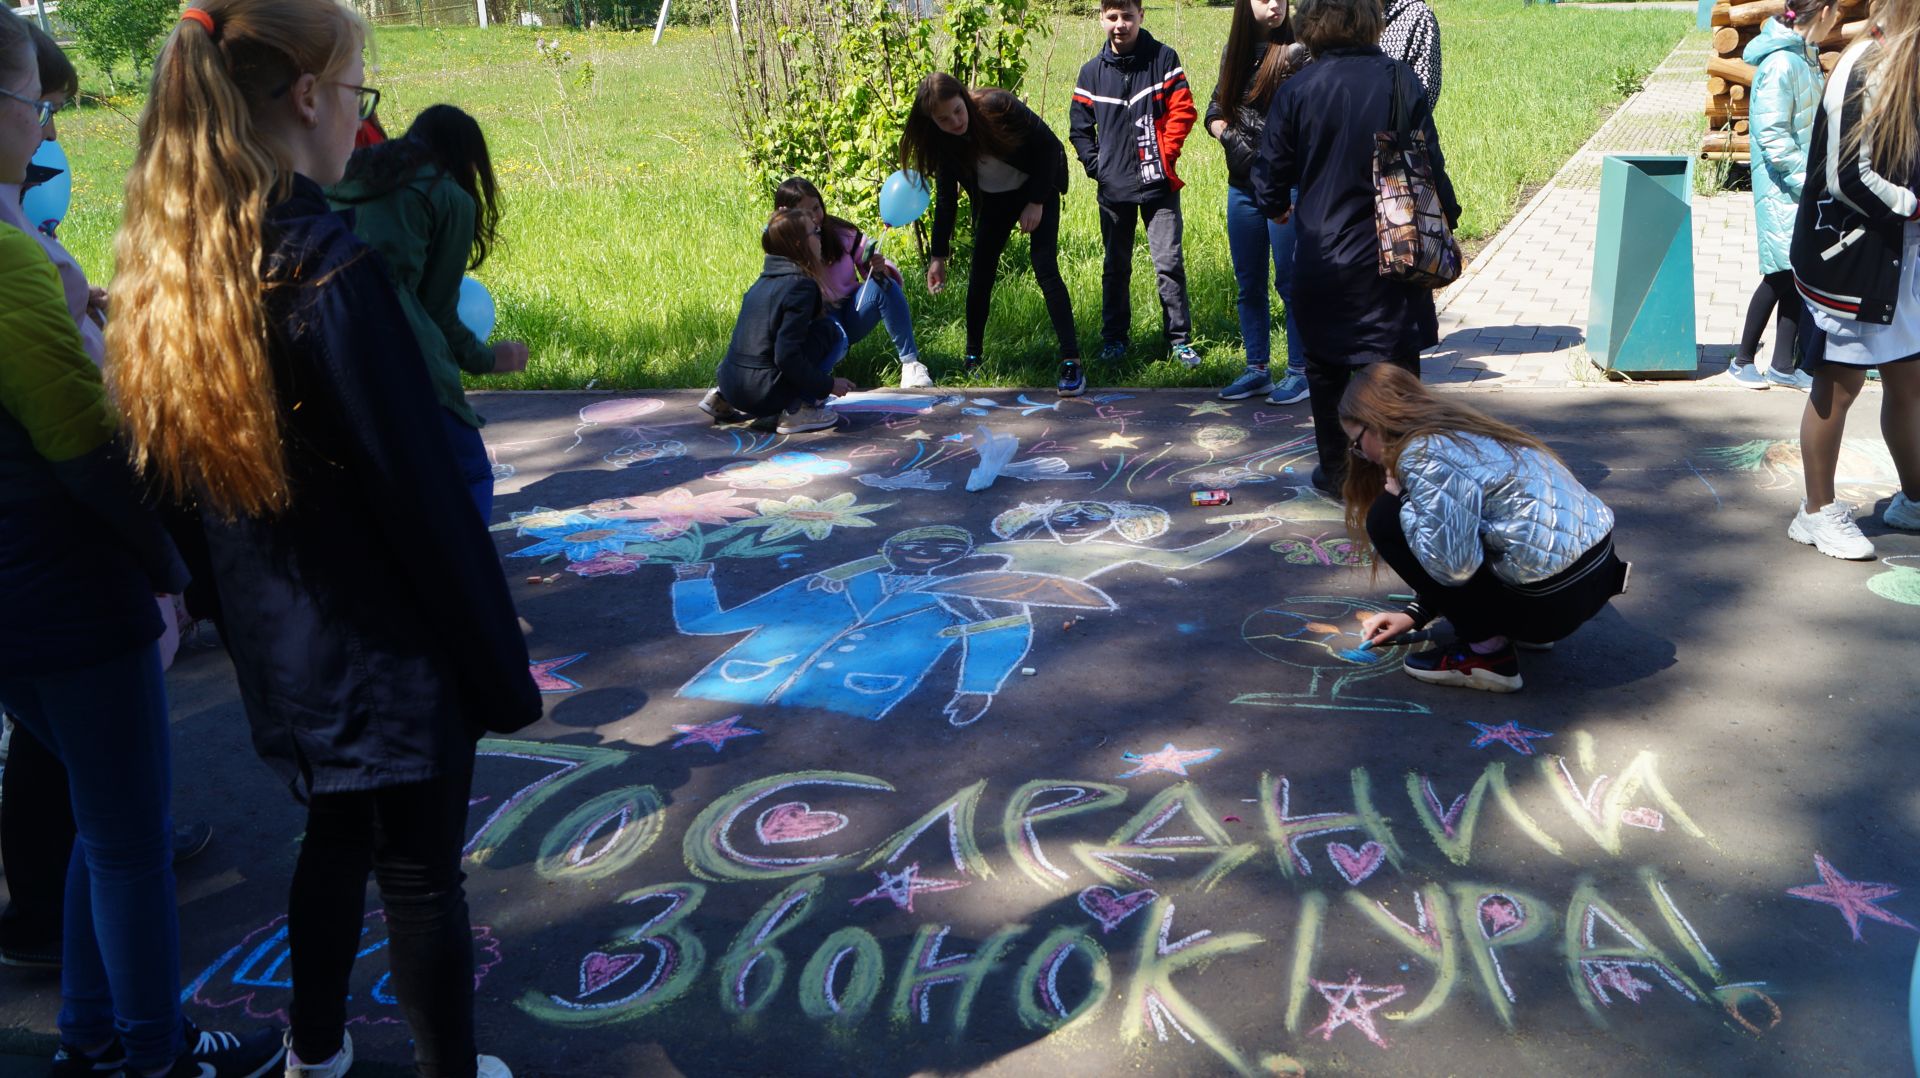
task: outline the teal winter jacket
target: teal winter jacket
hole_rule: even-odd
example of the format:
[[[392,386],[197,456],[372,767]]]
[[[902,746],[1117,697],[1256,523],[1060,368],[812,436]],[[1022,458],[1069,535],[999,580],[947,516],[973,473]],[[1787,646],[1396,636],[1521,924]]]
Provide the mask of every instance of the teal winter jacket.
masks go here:
[[[1789,253],[1798,205],[1803,192],[1814,116],[1819,106],[1822,80],[1813,49],[1800,34],[1770,17],[1744,51],[1744,60],[1756,68],[1750,95],[1751,171],[1761,274],[1790,269]]]

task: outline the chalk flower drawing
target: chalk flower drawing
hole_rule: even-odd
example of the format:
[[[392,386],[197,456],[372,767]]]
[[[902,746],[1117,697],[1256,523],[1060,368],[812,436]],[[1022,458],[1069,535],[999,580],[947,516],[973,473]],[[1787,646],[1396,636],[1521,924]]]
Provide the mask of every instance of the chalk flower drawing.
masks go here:
[[[596,518],[579,509],[558,510],[546,507],[536,507],[532,510],[512,512],[509,520],[490,527],[489,531],[513,531],[518,535],[526,535],[535,529],[547,529],[561,527],[584,527],[592,525]]]
[[[864,515],[890,507],[890,502],[857,507],[857,496],[851,492],[843,492],[820,501],[804,495],[795,495],[785,501],[761,500],[758,504],[760,516],[743,522],[743,526],[766,528],[763,541],[771,543],[800,533],[815,541],[827,538],[835,528],[873,527],[874,523]]]
[[[649,559],[645,554],[611,553],[601,553],[588,560],[569,563],[566,570],[584,578],[631,574]]]
[[[724,491],[712,491],[696,495],[685,487],[677,487],[655,495],[618,499],[616,505],[597,510],[605,520],[656,521],[655,538],[671,539],[687,532],[694,524],[725,525],[734,520],[753,517],[755,510],[740,503],[745,500],[739,495]]]
[[[1850,880],[1831,865],[1824,857],[1816,851],[1814,861],[1822,882],[1788,889],[1787,893],[1792,896],[1833,906],[1843,915],[1856,942],[1862,941],[1860,918],[1865,917],[1898,927],[1919,931],[1913,924],[1877,906],[1876,902],[1899,895],[1901,889],[1885,883],[1870,883]]]
[[[571,562],[587,562],[599,555],[625,553],[628,544],[653,540],[657,537],[649,528],[627,522],[599,520],[588,517],[584,523],[564,523],[557,526],[522,529],[523,533],[541,539],[541,543],[513,552],[513,556],[549,558],[563,555]]]

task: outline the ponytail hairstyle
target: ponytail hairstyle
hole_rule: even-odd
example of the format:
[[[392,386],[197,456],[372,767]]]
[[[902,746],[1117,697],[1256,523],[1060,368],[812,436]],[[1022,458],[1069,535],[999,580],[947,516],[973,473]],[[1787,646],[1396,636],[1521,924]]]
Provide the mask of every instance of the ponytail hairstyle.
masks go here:
[[[822,261],[830,267],[851,253],[845,247],[844,233],[850,230],[858,235],[860,229],[852,223],[834,215],[824,213],[824,201],[815,185],[805,178],[793,177],[783,182],[775,191],[774,202],[776,209],[797,208],[809,198],[821,203],[824,217],[821,229]]]
[[[1872,88],[1862,121],[1851,129],[1844,150],[1856,156],[1864,146],[1875,170],[1893,182],[1911,186],[1916,178],[1916,158],[1920,158],[1920,4],[1903,0],[1874,6],[1875,23],[1868,32],[1874,42],[1857,61],[1865,76],[1857,95],[1864,96]]]
[[[1408,441],[1420,436],[1470,434],[1486,437],[1513,451],[1527,449],[1558,461],[1558,457],[1537,437],[1448,397],[1434,396],[1417,376],[1389,363],[1373,363],[1355,373],[1339,404],[1340,421],[1362,427],[1377,437],[1382,459],[1379,464],[1354,454],[1347,461],[1347,474],[1344,486],[1345,520],[1349,535],[1362,551],[1372,551],[1365,524],[1371,506],[1384,490],[1387,475],[1398,470],[1399,459]]]
[[[826,265],[813,253],[809,240],[816,228],[810,215],[796,208],[783,208],[775,211],[763,232],[762,247],[765,254],[786,258],[798,265],[819,288],[822,298],[822,305],[816,316],[824,312],[824,304],[829,301],[830,288],[826,278]]]
[[[136,156],[125,187],[123,223],[116,238],[115,313],[106,330],[109,380],[124,416],[135,466],[169,496],[189,498],[226,517],[272,515],[288,506],[290,494],[278,401],[267,352],[267,325],[263,307],[263,221],[268,207],[290,191],[293,171],[254,115],[305,73],[324,78],[343,69],[364,46],[367,28],[359,16],[338,0],[195,0],[155,59],[151,90],[141,118]]]
[[[925,77],[918,85],[900,142],[899,156],[902,168],[916,171],[930,184],[944,164],[971,182],[975,176],[979,157],[990,156],[1003,159],[1011,152],[1014,142],[997,118],[989,116],[981,107],[979,96],[992,91],[971,92],[953,76],[942,72],[935,72]],[[964,99],[969,119],[967,133],[961,136],[950,135],[940,129],[931,116],[933,109],[957,97]]]
[[[1802,31],[1828,9],[1837,6],[1841,0],[1787,0],[1786,9],[1773,17],[1788,28]]]
[[[1254,17],[1250,0],[1235,0],[1227,43],[1224,49],[1216,93],[1221,108],[1230,112],[1242,106],[1250,106],[1264,111],[1273,93],[1287,74],[1287,47],[1295,42],[1292,21],[1291,0],[1284,0],[1288,5],[1288,14],[1278,26],[1268,29],[1261,27]],[[1256,46],[1263,39],[1268,47],[1258,69],[1250,73]]]

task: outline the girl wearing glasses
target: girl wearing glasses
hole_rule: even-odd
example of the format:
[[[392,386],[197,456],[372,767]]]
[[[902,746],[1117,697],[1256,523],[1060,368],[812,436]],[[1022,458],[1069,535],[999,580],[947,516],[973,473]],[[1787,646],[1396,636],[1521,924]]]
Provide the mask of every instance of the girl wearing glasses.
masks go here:
[[[0,623],[0,705],[64,764],[80,838],[67,871],[62,938],[61,1048],[52,1072],[233,1075],[259,1072],[280,1057],[272,1030],[247,1037],[200,1031],[182,1019],[179,1003],[179,952],[171,825],[170,729],[157,640],[163,628],[153,595],[180,592],[188,575],[155,515],[144,506],[116,438],[116,418],[47,251],[20,222],[16,194],[52,114],[26,23],[10,10],[0,11],[0,184],[7,185],[5,222],[0,227],[0,347],[7,359],[0,367],[0,588],[8,614]]]
[[[490,521],[493,497],[492,464],[478,430],[485,422],[466,401],[460,374],[512,373],[526,369],[529,349],[520,341],[501,341],[489,347],[459,320],[457,309],[463,273],[480,267],[495,242],[500,209],[487,143],[479,125],[470,115],[451,105],[435,105],[420,113],[403,138],[354,153],[344,181],[328,193],[334,204],[354,209],[354,232],[383,256],[409,323],[425,359],[446,434],[481,519]]]
[[[1505,693],[1523,687],[1514,646],[1541,650],[1570,634],[1626,590],[1629,565],[1614,554],[1612,510],[1586,489],[1537,437],[1447,398],[1434,397],[1414,374],[1391,364],[1372,364],[1356,372],[1339,405],[1339,420],[1352,449],[1344,490],[1349,533],[1403,578],[1416,597],[1403,611],[1376,613],[1361,622],[1368,645],[1386,643],[1441,616],[1449,620],[1458,640],[1406,658],[1405,672],[1421,681]]]
[[[392,990],[411,1029],[417,1072],[441,1078],[508,1075],[500,1061],[475,1052],[474,957],[461,863],[477,736],[523,728],[543,711],[501,567],[437,419],[440,406],[405,308],[372,251],[327,203],[322,188],[340,181],[373,93],[362,88],[366,24],[339,0],[195,0],[158,56],[126,192],[108,342],[110,380],[125,403],[135,462],[160,490],[197,504],[222,599],[227,642],[259,753],[307,807],[306,831],[295,860],[287,927],[293,988],[287,1073],[338,1078],[354,1063],[345,1009],[371,871],[383,896]]]
[[[778,434],[793,434],[828,429],[839,423],[841,416],[825,403],[825,398],[853,392],[852,382],[831,373],[848,349],[847,333],[829,312],[836,299],[822,255],[821,228],[804,209],[790,208],[776,211],[763,231],[761,245],[766,256],[762,273],[746,293],[727,352],[717,371],[717,384],[700,403],[699,407],[720,422],[755,421],[774,424]]]

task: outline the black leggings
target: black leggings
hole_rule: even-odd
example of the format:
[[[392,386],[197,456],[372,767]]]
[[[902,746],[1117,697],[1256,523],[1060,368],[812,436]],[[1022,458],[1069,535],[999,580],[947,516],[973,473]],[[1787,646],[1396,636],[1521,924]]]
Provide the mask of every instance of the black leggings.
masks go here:
[[[1425,610],[1448,619],[1459,638],[1472,643],[1500,636],[1544,644],[1562,639],[1597,614],[1615,596],[1625,591],[1626,564],[1615,555],[1610,533],[1565,571],[1537,584],[1519,587],[1499,579],[1485,562],[1464,584],[1448,585],[1436,581],[1419,562],[1406,540],[1400,520],[1401,496],[1382,493],[1369,510],[1366,528],[1376,554],[1404,580]]]
[[[0,948],[45,952],[57,957],[62,953],[62,931],[65,888],[76,832],[66,768],[57,755],[23,726],[15,726],[0,796],[0,864],[11,897],[4,911],[0,911]]]
[[[1795,346],[1800,326],[1803,303],[1795,287],[1792,270],[1781,270],[1764,276],[1752,297],[1735,360],[1742,365],[1754,363],[1762,334],[1769,315],[1775,315],[1775,333],[1772,358],[1772,370],[1782,374],[1790,373],[1795,367]]]
[[[471,1078],[475,1075],[474,968],[471,933],[461,865],[474,760],[470,752],[448,773],[434,780],[362,792],[313,795],[305,835],[293,878],[288,921],[294,988],[291,1006],[292,1045],[303,1063],[323,1062],[339,1050],[345,1030],[349,980],[361,940],[368,874],[375,876],[384,903],[392,990],[412,1032],[418,1073],[427,1078]]]
[[[966,309],[966,355],[980,356],[1000,259],[1028,201],[1018,191],[997,194],[977,193],[972,196],[974,211],[974,248],[970,265]],[[1058,341],[1061,359],[1078,359],[1080,354],[1070,297],[1058,267],[1060,200],[1057,194],[1046,199],[1040,223],[1031,234],[1030,261]]]

